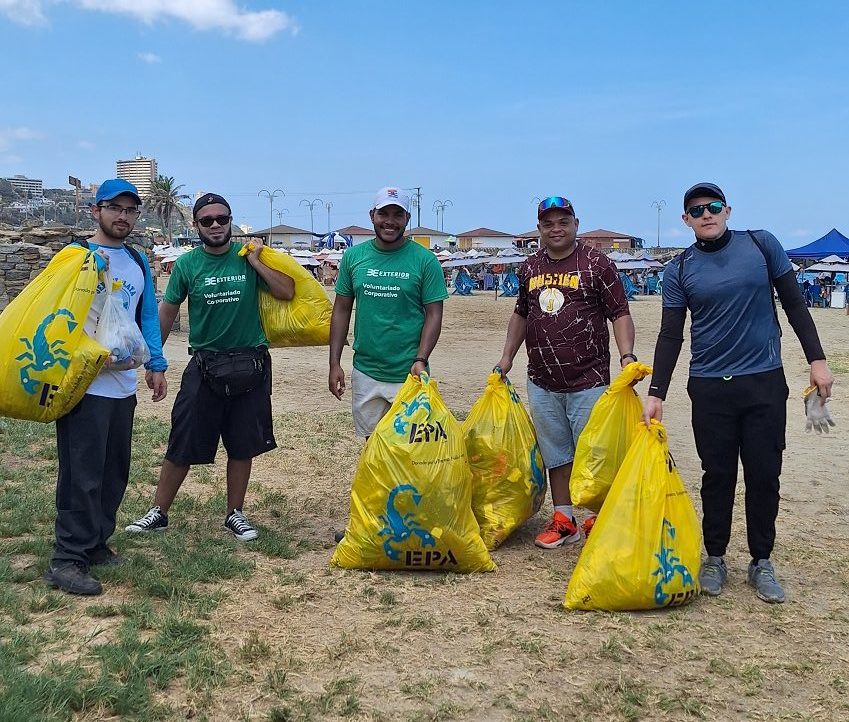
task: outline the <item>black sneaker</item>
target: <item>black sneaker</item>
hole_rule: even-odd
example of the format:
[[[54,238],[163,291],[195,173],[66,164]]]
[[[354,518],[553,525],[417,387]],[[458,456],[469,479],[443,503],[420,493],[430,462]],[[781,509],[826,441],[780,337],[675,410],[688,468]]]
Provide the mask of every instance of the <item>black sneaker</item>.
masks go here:
[[[258,538],[258,531],[248,522],[241,509],[234,509],[226,519],[224,525],[239,541],[250,541]]]
[[[131,533],[142,533],[156,531],[165,531],[168,526],[168,516],[163,512],[159,506],[154,506],[142,517],[125,527],[125,531]]]
[[[345,535],[345,531],[343,530],[341,531],[335,531],[334,534],[334,541],[337,545],[338,544],[344,539]]]
[[[119,555],[107,546],[104,545],[95,549],[89,556],[89,561],[92,566],[119,566],[127,563],[127,559]]]
[[[102,585],[90,575],[88,568],[80,562],[56,562],[49,565],[47,570],[43,576],[44,581],[50,586],[72,594],[89,595],[98,595],[102,593]]]

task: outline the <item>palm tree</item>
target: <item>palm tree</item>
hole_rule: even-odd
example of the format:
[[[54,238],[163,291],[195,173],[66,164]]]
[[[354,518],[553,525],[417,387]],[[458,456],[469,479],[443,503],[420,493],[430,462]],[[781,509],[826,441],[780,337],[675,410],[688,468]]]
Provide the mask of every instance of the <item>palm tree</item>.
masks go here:
[[[172,220],[175,213],[184,219],[188,217],[188,209],[180,202],[189,199],[188,195],[180,193],[184,186],[176,185],[175,178],[159,175],[152,183],[150,194],[145,201],[146,208],[156,215],[167,235],[169,245],[172,245]]]

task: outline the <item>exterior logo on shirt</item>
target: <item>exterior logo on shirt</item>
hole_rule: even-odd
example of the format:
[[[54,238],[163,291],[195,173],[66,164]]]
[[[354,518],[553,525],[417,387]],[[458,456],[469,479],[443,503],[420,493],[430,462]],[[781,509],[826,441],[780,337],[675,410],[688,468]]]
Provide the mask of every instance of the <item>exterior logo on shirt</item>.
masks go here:
[[[563,293],[559,289],[550,287],[542,290],[539,295],[539,303],[541,310],[545,313],[552,315],[556,314],[562,307],[565,301]]]

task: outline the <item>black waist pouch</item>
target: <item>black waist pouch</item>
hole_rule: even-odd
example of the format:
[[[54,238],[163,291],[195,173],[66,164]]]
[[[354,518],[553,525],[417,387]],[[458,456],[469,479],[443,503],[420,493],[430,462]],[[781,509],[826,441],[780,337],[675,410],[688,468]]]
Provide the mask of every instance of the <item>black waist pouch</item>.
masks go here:
[[[206,383],[217,395],[224,397],[234,397],[255,389],[263,383],[267,376],[269,361],[268,353],[266,347],[236,349],[217,352],[201,350],[195,352],[197,362]]]

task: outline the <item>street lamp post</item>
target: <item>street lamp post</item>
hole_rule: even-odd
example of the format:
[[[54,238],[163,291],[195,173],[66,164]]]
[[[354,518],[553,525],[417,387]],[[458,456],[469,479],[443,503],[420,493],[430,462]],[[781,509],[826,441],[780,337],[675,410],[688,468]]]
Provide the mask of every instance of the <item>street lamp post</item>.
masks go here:
[[[278,224],[282,225],[282,219],[283,215],[289,213],[289,209],[285,208],[276,211],[276,212],[278,219]]]
[[[539,197],[535,196],[532,199],[532,203],[536,206],[538,206],[542,201],[543,200]]]
[[[330,217],[331,209],[333,206],[333,202],[327,201],[325,205],[327,212],[327,233],[329,234],[331,231],[331,224]]]
[[[660,243],[660,224],[661,210],[666,204],[665,200],[654,200],[650,206],[657,209],[657,242],[656,247],[660,248],[659,247]]]
[[[300,201],[299,205],[306,205],[309,209],[310,213],[311,225],[311,233],[315,232],[314,231],[314,226],[313,217],[314,209],[316,205],[320,204],[324,205],[323,199],[317,198],[310,201],[304,198]]]
[[[275,189],[273,192],[263,189],[258,192],[258,196],[262,196],[264,193],[269,198],[270,206],[270,220],[268,242],[269,248],[272,244],[272,240],[273,232],[272,234],[273,222],[273,201],[275,197],[279,195],[284,198],[285,192],[280,189]]]
[[[446,201],[434,200],[433,208],[436,213],[437,225],[437,230],[444,231],[444,215],[446,207],[453,206],[453,202],[449,199],[444,200]],[[442,215],[442,221],[441,228],[439,222],[440,212]]]

